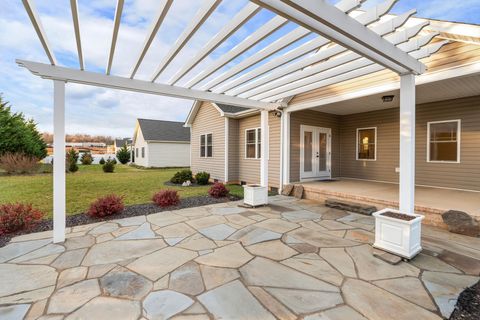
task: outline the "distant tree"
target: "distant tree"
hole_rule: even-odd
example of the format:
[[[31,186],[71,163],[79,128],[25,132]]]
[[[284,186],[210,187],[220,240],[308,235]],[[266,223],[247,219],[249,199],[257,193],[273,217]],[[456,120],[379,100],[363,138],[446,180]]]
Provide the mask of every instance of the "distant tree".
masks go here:
[[[2,96],[0,94],[0,156],[7,153],[22,154],[39,159],[44,159],[47,155],[46,144],[37,129],[35,122],[31,119],[26,119],[23,113],[14,113],[12,112],[8,102],[4,101]]]
[[[83,165],[91,165],[93,161],[93,158],[90,152],[84,152],[86,153],[82,153],[80,160]]]
[[[66,157],[66,161],[67,171],[70,172],[74,172],[78,171],[78,164],[77,164],[79,156],[78,152],[73,148],[72,148],[67,152]]]
[[[120,163],[125,164],[127,164],[130,160],[130,152],[128,149],[126,144],[124,144],[124,145],[121,149],[117,151],[116,156],[120,162]]]

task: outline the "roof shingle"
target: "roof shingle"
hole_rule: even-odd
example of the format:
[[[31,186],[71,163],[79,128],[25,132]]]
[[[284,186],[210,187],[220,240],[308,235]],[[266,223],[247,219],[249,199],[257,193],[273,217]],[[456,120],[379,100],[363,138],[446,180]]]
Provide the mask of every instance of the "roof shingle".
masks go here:
[[[190,128],[183,127],[184,122],[177,122],[161,120],[143,119],[138,119],[139,125],[145,140],[158,141],[169,141],[190,142]]]

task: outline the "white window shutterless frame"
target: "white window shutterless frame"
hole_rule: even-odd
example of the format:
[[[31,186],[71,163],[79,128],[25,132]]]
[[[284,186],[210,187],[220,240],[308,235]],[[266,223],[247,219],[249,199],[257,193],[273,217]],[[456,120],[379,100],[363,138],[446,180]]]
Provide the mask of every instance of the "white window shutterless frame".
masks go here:
[[[314,127],[314,126],[301,125],[300,134],[300,176],[301,180],[305,179],[324,178],[331,178],[331,128]]]

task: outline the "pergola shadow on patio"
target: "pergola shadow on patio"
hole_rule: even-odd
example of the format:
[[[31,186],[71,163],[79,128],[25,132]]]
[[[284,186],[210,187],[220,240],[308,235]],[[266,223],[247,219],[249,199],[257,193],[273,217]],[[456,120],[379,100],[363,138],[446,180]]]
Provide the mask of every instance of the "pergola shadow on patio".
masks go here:
[[[54,81],[54,148],[57,159],[65,158],[65,83],[69,82],[160,95],[213,102],[261,110],[261,157],[260,184],[268,187],[268,171],[269,138],[268,117],[269,111],[277,110],[282,116],[281,134],[280,185],[287,181],[290,116],[292,110],[288,103],[292,96],[387,69],[400,75],[400,210],[413,214],[414,208],[415,165],[415,101],[415,76],[425,72],[425,65],[418,60],[429,57],[449,41],[429,42],[439,33],[428,31],[419,35],[428,22],[406,24],[415,11],[411,10],[397,16],[387,14],[397,0],[389,0],[361,11],[364,0],[340,0],[333,4],[323,1],[287,0],[251,0],[190,59],[165,83],[155,82],[221,4],[222,0],[205,0],[195,16],[185,27],[181,34],[165,56],[158,62],[158,66],[148,81],[134,78],[174,1],[162,0],[129,75],[122,77],[111,74],[125,0],[118,0],[113,20],[112,38],[105,73],[86,71],[81,36],[81,17],[76,0],[70,1],[74,31],[80,70],[59,66],[41,23],[41,18],[30,0],[22,1],[46,54],[50,64],[20,60],[16,62],[36,75]],[[62,242],[65,238],[65,161],[54,161],[54,242]],[[234,48],[214,59],[212,53],[252,18],[266,9],[274,16],[256,30],[246,32],[242,40]],[[268,38],[288,24],[295,27],[273,42]],[[263,41],[269,41],[266,46],[252,53],[243,54]],[[195,68],[207,58],[214,60],[202,69]],[[230,67],[230,62],[239,60],[236,64]],[[304,42],[307,36],[313,39]]]
[[[374,221],[372,217],[328,208],[312,201],[278,196],[270,198],[270,206],[253,209],[245,209],[232,202],[166,212],[68,228],[65,243],[52,244],[51,231],[15,237],[10,244],[0,249],[0,272],[2,279],[0,290],[0,318],[5,319],[48,319],[241,319],[440,319],[451,315],[460,292],[478,281],[480,272],[480,240],[453,234],[431,227],[425,227],[423,238],[424,251],[411,261],[392,265],[372,255]]]

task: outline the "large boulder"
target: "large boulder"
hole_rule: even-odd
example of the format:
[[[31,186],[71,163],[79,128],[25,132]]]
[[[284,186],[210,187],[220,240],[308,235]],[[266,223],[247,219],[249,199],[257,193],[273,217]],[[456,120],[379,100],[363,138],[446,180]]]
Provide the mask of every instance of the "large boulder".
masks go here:
[[[477,221],[471,216],[464,212],[455,210],[450,210],[442,214],[443,220],[448,227],[449,231],[455,233],[475,237],[480,237],[480,225],[478,221]]]

